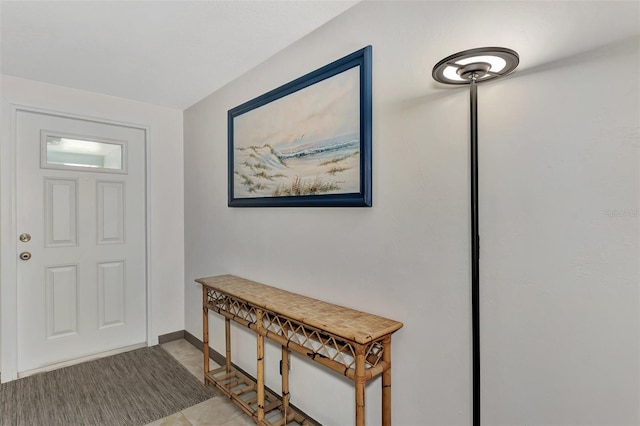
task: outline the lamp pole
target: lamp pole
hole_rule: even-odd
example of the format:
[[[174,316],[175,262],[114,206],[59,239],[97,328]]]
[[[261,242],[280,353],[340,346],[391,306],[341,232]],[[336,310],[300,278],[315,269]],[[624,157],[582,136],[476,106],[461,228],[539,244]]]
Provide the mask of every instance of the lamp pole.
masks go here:
[[[473,426],[480,426],[481,422],[480,411],[481,407],[480,356],[480,315],[479,270],[480,248],[478,202],[478,151],[477,84],[506,75],[513,71],[519,63],[519,55],[513,50],[501,47],[485,47],[462,51],[444,58],[435,65],[432,71],[432,77],[438,82],[451,85],[470,85],[470,151],[471,221],[471,266],[472,275],[471,279],[472,325],[472,388]]]
[[[478,199],[478,137],[477,114],[477,75],[473,74],[470,83],[470,147],[471,223],[472,278],[471,287],[472,309],[472,350],[473,426],[480,426],[480,334],[479,279],[479,265],[480,249]]]

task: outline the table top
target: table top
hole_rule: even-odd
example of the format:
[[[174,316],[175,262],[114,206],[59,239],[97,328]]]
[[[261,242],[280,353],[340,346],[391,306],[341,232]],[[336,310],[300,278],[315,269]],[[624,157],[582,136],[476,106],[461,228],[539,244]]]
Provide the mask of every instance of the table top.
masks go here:
[[[289,318],[304,324],[327,332],[343,339],[361,344],[365,344],[395,332],[403,326],[401,322],[311,298],[270,286],[231,275],[221,275],[194,280],[202,285],[242,300],[250,304]]]

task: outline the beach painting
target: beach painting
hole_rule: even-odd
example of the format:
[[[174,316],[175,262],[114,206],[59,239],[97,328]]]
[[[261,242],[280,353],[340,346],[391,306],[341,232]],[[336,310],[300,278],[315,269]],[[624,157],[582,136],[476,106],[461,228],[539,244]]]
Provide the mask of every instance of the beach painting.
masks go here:
[[[271,96],[266,103],[258,102],[255,108],[242,108],[229,115],[229,156],[230,178],[229,206],[274,206],[355,205],[354,198],[362,198],[364,154],[370,159],[370,153],[363,153],[363,148],[368,149],[367,144],[363,144],[362,119],[362,65],[358,64],[307,85],[302,84],[297,80],[300,89],[285,91],[285,96]]]

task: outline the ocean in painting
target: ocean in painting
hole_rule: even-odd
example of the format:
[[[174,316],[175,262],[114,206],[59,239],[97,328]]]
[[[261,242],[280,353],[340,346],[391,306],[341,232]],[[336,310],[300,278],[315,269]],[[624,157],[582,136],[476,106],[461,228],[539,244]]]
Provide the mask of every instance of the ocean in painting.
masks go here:
[[[234,155],[234,195],[239,198],[311,195],[346,193],[358,193],[360,189],[360,145],[359,134],[349,134],[311,142],[303,142],[304,138],[300,137],[298,142],[276,146],[267,144],[236,148]]]

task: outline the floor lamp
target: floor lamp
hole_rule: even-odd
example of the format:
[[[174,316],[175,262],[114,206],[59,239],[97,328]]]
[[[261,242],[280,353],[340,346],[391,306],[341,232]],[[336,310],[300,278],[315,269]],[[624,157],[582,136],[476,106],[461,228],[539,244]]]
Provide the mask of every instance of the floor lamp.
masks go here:
[[[477,114],[477,84],[497,78],[510,73],[516,68],[519,62],[519,55],[514,51],[506,48],[496,47],[488,47],[467,50],[448,56],[436,64],[433,69],[432,75],[435,80],[442,83],[454,85],[470,85],[470,132],[471,216],[471,250],[472,272],[471,288],[472,304],[472,376],[473,426],[480,426],[480,328],[479,305],[479,268],[480,246],[478,210],[478,137]]]

